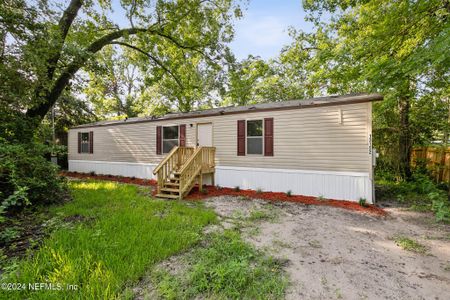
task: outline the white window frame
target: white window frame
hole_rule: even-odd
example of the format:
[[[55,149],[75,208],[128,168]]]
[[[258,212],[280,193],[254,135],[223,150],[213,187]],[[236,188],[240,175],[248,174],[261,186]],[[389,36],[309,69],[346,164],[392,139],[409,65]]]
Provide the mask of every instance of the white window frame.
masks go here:
[[[80,149],[80,153],[85,154],[89,154],[90,152],[90,133],[88,132],[81,132],[81,139],[80,144],[81,142]],[[83,135],[87,135],[87,140],[85,141],[83,141]],[[87,144],[86,151],[83,151],[83,146]]]
[[[264,156],[264,133],[265,135],[264,128],[264,119],[256,118],[258,119],[246,119],[245,135],[246,139],[245,140],[245,145],[246,155],[253,156]],[[262,133],[261,137],[262,141],[261,146],[262,144],[261,154],[252,153],[248,153],[248,137],[249,139],[248,132],[248,122],[251,121],[261,121],[262,125]],[[259,136],[253,136],[253,138],[259,138]]]
[[[164,152],[164,141],[173,141],[176,139],[165,139],[164,136],[164,128],[171,127],[178,127],[178,133],[176,141],[177,141],[177,146],[179,146],[180,138],[180,125],[178,124],[174,124],[172,125],[168,125],[162,126],[161,139],[161,152],[162,154],[166,154],[170,152],[173,148],[168,152]]]

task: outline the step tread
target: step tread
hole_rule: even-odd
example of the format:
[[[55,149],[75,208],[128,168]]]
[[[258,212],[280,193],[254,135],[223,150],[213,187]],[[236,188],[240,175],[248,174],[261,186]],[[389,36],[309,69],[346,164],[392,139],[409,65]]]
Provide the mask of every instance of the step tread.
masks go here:
[[[174,199],[178,199],[179,197],[178,195],[166,194],[156,194],[156,197],[161,198],[167,198]]]
[[[174,192],[179,192],[179,189],[169,188],[163,187],[165,188],[161,188],[161,191]]]

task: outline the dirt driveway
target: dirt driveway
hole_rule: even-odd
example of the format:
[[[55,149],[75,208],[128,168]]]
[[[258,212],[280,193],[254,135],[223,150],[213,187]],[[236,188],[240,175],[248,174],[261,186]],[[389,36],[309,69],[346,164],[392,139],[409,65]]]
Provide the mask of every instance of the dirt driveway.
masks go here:
[[[324,206],[309,206],[292,203],[274,203],[258,200],[248,200],[241,198],[225,196],[205,200],[206,205],[214,209],[219,216],[223,227],[237,227],[241,229],[246,240],[273,256],[285,261],[285,268],[291,283],[286,295],[286,299],[450,299],[450,226],[434,224],[432,215],[407,211],[397,208],[387,209],[390,216],[382,218]],[[421,254],[405,250],[396,243],[399,236],[410,238],[425,246]]]

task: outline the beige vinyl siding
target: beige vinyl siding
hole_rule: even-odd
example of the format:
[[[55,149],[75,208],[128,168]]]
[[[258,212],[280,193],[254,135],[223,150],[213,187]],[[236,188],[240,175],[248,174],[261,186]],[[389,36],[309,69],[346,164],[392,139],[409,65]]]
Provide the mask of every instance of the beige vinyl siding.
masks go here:
[[[186,146],[196,146],[196,124],[212,122],[213,126],[213,143],[216,148],[216,160],[218,166],[231,166],[285,169],[370,172],[370,159],[368,151],[369,122],[370,102],[358,104],[264,112],[255,112],[209,117],[149,122],[123,125],[91,127],[69,130],[69,160],[86,160],[132,162],[157,164],[165,155],[156,155],[156,126],[186,124]],[[237,120],[250,119],[262,119],[266,117],[274,117],[274,157],[268,157],[260,155],[237,156]],[[94,131],[94,154],[77,154],[77,133],[79,132]],[[339,124],[339,108],[343,116],[343,123]]]

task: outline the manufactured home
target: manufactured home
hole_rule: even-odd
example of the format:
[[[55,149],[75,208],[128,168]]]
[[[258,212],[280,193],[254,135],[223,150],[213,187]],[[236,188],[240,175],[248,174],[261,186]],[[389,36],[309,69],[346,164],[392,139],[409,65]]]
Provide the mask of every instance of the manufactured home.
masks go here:
[[[171,113],[161,117],[141,117],[122,120],[104,121],[78,126],[69,130],[68,142],[69,156],[69,171],[158,179],[158,193],[169,198],[182,197],[188,193],[194,184],[214,184],[220,186],[278,192],[290,191],[294,194],[357,201],[363,197],[369,203],[373,203],[373,172],[374,152],[372,148],[372,102],[382,100],[382,96],[377,94],[354,94],[342,96],[334,96],[232,107],[223,107],[185,113]]]

